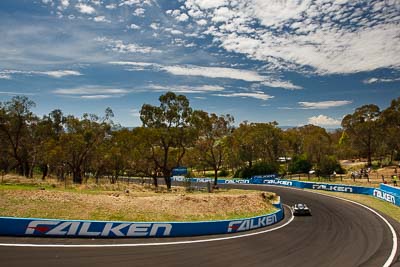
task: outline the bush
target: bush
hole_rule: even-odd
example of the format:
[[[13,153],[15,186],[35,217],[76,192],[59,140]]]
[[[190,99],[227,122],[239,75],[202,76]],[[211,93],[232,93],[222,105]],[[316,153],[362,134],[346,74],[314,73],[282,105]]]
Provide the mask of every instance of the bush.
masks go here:
[[[312,168],[312,163],[308,160],[306,155],[299,155],[301,156],[297,156],[293,157],[292,161],[289,165],[289,167],[288,169],[290,173],[309,173],[309,172]]]
[[[218,174],[219,177],[225,177],[229,176],[229,171],[225,169],[221,169],[219,173]]]
[[[317,169],[317,174],[320,175],[329,175],[333,174],[334,170],[337,174],[343,174],[346,172],[345,171],[341,166],[339,162],[336,158],[335,156],[324,156],[321,160],[319,167]]]
[[[255,164],[250,168],[251,167],[245,167],[237,171],[236,170],[235,177],[242,178],[249,178],[255,175],[260,175],[273,174],[278,173],[279,169],[279,165],[271,163],[260,162]]]

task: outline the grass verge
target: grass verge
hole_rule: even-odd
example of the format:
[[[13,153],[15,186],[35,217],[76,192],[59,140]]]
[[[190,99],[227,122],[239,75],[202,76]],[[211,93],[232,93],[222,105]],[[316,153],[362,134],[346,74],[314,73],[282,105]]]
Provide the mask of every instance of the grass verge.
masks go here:
[[[327,195],[331,195],[339,197],[357,202],[363,204],[376,210],[391,217],[398,222],[400,222],[400,208],[394,205],[379,199],[375,198],[371,196],[363,195],[350,194],[346,193],[330,192],[324,191],[308,190],[315,192]]]
[[[275,196],[271,193],[262,193],[257,191],[219,189],[212,193],[201,192],[187,193],[183,187],[174,187],[170,193],[161,186],[157,192],[153,188],[143,185],[122,183],[113,185],[107,184],[99,185],[91,184],[72,186],[65,189],[62,184],[58,184],[53,181],[29,180],[25,178],[7,180],[6,183],[0,184],[0,216],[17,217],[88,220],[153,222],[158,221],[194,221],[225,220],[257,216],[270,213],[276,210],[269,201]]]

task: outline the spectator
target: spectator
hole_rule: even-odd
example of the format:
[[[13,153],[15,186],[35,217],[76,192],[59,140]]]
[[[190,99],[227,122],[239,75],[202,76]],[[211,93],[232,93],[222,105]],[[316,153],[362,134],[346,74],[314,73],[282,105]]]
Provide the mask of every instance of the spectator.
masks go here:
[[[392,182],[394,186],[397,186],[397,175],[392,175]]]

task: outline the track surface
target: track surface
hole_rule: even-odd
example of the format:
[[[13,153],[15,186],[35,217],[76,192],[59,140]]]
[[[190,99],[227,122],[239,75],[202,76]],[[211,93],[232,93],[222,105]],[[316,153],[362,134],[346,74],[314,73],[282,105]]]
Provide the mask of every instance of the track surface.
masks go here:
[[[382,266],[388,258],[392,248],[392,236],[387,226],[376,215],[357,205],[328,197],[314,194],[309,192],[280,187],[252,186],[247,185],[242,188],[265,190],[275,192],[280,195],[283,203],[290,205],[297,203],[307,203],[312,211],[313,217],[297,217],[288,225],[278,230],[268,233],[235,239],[211,242],[189,244],[141,247],[73,248],[50,248],[0,247],[0,265],[6,266],[182,266],[308,266]],[[202,238],[141,240],[134,239],[112,240],[83,240],[82,243],[138,243],[206,239],[207,237]],[[59,242],[61,240],[45,239],[0,237],[0,243],[44,243]],[[400,224],[386,217],[394,227],[400,234]],[[64,239],[60,242],[77,244],[80,240],[68,240]],[[400,266],[397,254],[394,266]]]

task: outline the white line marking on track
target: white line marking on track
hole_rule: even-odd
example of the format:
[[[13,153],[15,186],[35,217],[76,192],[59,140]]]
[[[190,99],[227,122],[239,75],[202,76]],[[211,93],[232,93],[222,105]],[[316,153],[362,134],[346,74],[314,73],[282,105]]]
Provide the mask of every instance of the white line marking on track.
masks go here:
[[[101,244],[89,245],[55,244],[28,244],[14,243],[16,244],[10,243],[0,243],[0,246],[9,247],[27,247],[50,248],[91,248],[114,247],[131,247],[152,246],[175,245],[189,244],[210,242],[221,241],[241,238],[258,235],[274,231],[282,228],[286,226],[291,223],[294,219],[293,213],[288,205],[282,204],[288,207],[291,213],[291,218],[284,224],[274,228],[252,233],[243,234],[239,235],[217,238],[207,239],[184,241],[164,242],[152,243],[148,243],[114,244]]]
[[[350,200],[335,196],[321,193],[313,191],[306,191],[303,189],[294,188],[290,187],[273,185],[261,185],[269,187],[268,186],[291,189],[292,190],[296,190],[304,192],[308,192],[333,198],[339,199],[340,200],[349,202],[360,206],[370,211],[380,218],[382,220],[383,220],[390,230],[392,235],[392,240],[393,244],[391,253],[389,257],[382,267],[388,267],[394,262],[398,247],[397,236],[396,232],[391,224],[380,214],[376,211],[369,207],[360,203]]]
[[[373,213],[386,223],[392,234],[392,239],[393,245],[391,253],[389,257],[385,263],[384,263],[383,267],[389,267],[393,262],[398,249],[397,236],[396,232],[391,224],[380,214],[376,211],[369,207],[360,203],[350,200],[335,196],[323,194],[318,192],[314,192],[310,191],[310,192],[321,195],[327,196],[345,201],[358,205],[372,212]]]

